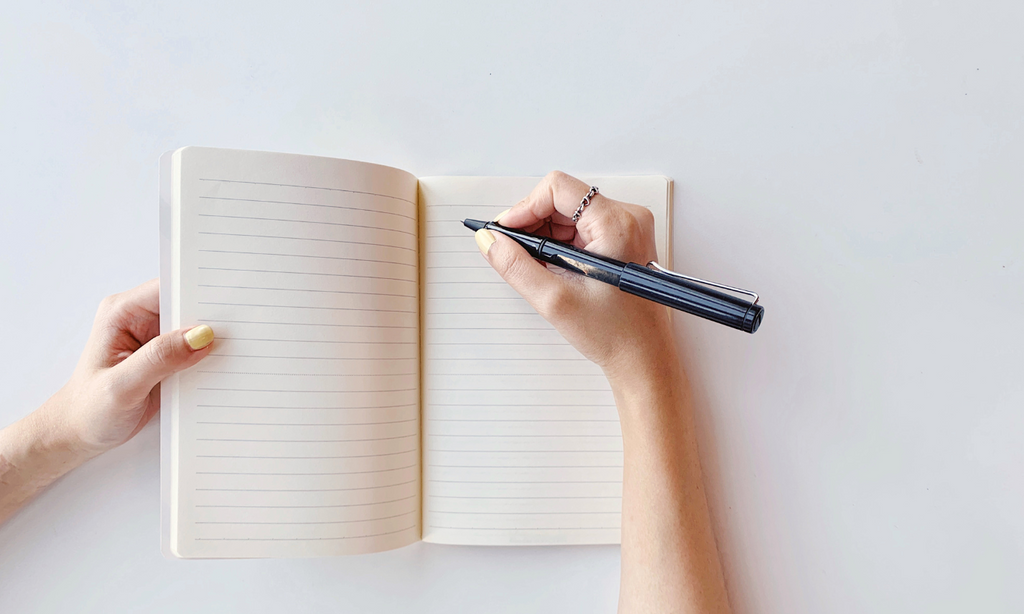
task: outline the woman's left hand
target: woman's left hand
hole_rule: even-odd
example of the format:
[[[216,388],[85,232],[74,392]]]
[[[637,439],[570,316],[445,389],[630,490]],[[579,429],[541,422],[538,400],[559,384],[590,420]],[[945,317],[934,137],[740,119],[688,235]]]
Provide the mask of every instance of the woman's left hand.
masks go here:
[[[69,382],[34,412],[0,431],[0,524],[28,500],[51,482],[84,462],[128,440],[144,427],[159,409],[161,380],[198,362],[210,352],[214,332],[206,325],[159,334],[159,287],[156,279],[133,289],[107,298],[100,305],[87,346]]]
[[[61,421],[87,450],[99,453],[119,445],[134,436],[158,412],[160,401],[160,381],[174,373],[192,366],[209,354],[214,332],[206,325],[159,334],[159,299],[158,280],[154,279],[131,290],[107,297],[99,307],[87,345],[69,382],[53,399]]]

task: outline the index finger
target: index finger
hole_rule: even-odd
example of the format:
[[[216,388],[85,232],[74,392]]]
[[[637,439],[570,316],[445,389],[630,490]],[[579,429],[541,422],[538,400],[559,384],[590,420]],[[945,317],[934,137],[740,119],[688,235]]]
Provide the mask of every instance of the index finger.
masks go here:
[[[159,278],[154,278],[136,287],[121,293],[121,296],[127,305],[138,307],[154,315],[159,315]]]
[[[586,229],[597,215],[583,216],[578,224],[572,221],[572,216],[580,204],[581,199],[589,193],[590,186],[576,178],[559,171],[553,171],[546,176],[532,191],[529,195],[500,217],[500,223],[508,227],[521,228],[535,227],[546,221],[558,226],[575,227],[586,238]],[[603,198],[599,195],[592,198],[592,205],[598,205]],[[593,210],[588,206],[588,213]]]

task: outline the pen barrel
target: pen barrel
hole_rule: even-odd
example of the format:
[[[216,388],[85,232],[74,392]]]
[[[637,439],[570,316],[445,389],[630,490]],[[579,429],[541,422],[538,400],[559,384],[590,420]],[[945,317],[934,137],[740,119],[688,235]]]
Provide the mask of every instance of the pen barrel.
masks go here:
[[[764,308],[751,302],[701,285],[697,283],[671,276],[634,263],[628,263],[621,274],[618,287],[625,292],[749,333],[755,332],[759,327],[763,317]]]

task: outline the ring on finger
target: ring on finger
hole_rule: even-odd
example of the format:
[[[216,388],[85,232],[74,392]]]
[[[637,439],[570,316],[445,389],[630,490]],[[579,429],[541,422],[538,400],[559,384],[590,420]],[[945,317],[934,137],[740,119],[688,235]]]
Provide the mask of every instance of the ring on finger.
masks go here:
[[[589,192],[584,196],[580,202],[580,204],[575,211],[572,217],[572,222],[578,222],[584,210],[590,203],[593,197],[599,193],[599,188],[596,186],[591,186]]]

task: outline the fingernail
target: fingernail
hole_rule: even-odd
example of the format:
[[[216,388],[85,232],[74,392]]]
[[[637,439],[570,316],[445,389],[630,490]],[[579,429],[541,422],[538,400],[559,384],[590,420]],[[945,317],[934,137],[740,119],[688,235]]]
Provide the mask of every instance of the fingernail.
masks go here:
[[[483,228],[475,232],[475,239],[482,254],[486,255],[491,245],[495,242],[495,238],[490,230]]]
[[[494,217],[493,222],[499,222],[502,217],[503,217],[511,211],[511,208],[505,210]]]
[[[199,350],[209,345],[214,339],[214,333],[211,327],[207,325],[199,325],[185,332],[184,336],[185,340],[192,350]]]

